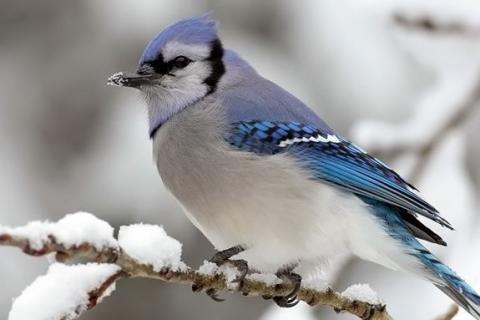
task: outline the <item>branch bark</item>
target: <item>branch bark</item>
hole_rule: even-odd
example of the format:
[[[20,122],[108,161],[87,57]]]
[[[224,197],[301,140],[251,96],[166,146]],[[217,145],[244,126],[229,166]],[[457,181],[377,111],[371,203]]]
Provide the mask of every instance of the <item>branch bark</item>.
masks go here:
[[[6,246],[17,247],[27,254],[38,257],[50,254],[55,254],[56,261],[66,263],[81,260],[90,262],[113,263],[119,266],[121,270],[107,279],[103,284],[89,294],[90,302],[87,309],[95,307],[99,298],[110,285],[121,279],[130,278],[149,278],[178,284],[193,285],[204,290],[213,289],[218,291],[239,292],[246,296],[256,297],[261,296],[280,296],[289,293],[293,288],[292,284],[284,282],[274,285],[263,282],[246,278],[240,291],[238,285],[227,280],[223,273],[205,274],[189,267],[179,272],[166,267],[157,272],[153,266],[141,263],[128,255],[121,249],[108,247],[99,251],[93,245],[86,243],[76,246],[67,247],[57,242],[54,236],[50,235],[41,248],[33,250],[28,239],[14,235],[0,234],[0,246]],[[306,287],[302,287],[298,294],[298,299],[307,303],[312,306],[319,305],[331,306],[337,312],[347,312],[362,319],[377,320],[392,320],[386,309],[385,305],[368,303],[361,301],[351,300],[330,289],[321,291]]]
[[[435,320],[451,320],[457,315],[459,311],[459,307],[456,305],[451,305],[445,314],[442,315],[436,318]]]

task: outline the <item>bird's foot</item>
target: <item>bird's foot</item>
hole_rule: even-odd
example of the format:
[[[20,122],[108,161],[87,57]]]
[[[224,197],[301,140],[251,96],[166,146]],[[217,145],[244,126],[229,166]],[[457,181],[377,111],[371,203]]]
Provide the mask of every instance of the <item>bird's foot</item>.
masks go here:
[[[301,285],[302,278],[299,274],[292,272],[293,267],[288,269],[285,269],[277,272],[276,274],[278,278],[282,279],[283,281],[287,280],[294,286],[291,292],[283,296],[274,296],[276,297],[263,296],[264,299],[268,299],[272,298],[273,300],[278,306],[288,308],[295,306],[299,301],[297,298],[297,294],[300,289]]]
[[[245,277],[248,273],[249,269],[247,261],[239,259],[235,260],[231,260],[230,258],[235,255],[244,251],[245,249],[241,246],[235,246],[222,251],[218,251],[209,261],[216,264],[219,267],[225,264],[230,264],[237,268],[240,273],[232,282],[238,283],[238,289],[240,292],[243,286]],[[207,295],[215,301],[220,302],[226,300],[219,297],[216,290],[211,288],[206,291]],[[197,292],[202,290],[202,287],[194,284],[192,287],[192,291]]]
[[[218,251],[210,260],[210,262],[215,263],[219,267],[227,263],[233,265],[241,273],[231,282],[238,282],[241,290],[241,287],[245,278],[248,273],[249,269],[247,261],[239,259],[233,260],[229,258],[246,250],[241,246],[236,246],[222,251]]]
[[[218,296],[218,294],[217,290],[213,288],[210,288],[205,291],[205,292],[211,299],[217,302],[221,302],[226,300]],[[204,289],[203,285],[196,284],[194,283],[191,288],[193,292],[199,292],[203,290]]]

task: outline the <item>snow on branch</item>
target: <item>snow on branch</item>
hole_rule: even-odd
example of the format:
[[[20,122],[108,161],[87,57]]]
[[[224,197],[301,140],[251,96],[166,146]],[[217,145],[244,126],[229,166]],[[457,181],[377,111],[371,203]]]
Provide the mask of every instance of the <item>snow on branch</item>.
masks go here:
[[[472,118],[473,113],[479,109],[480,93],[480,77],[475,77],[471,83],[466,83],[462,86],[467,89],[463,96],[454,101],[450,101],[455,95],[444,86],[440,85],[426,95],[417,108],[417,112],[411,120],[401,124],[394,124],[368,120],[357,123],[353,129],[353,135],[360,144],[369,150],[372,155],[380,157],[393,159],[407,153],[412,152],[417,156],[418,160],[409,175],[412,182],[418,178],[424,170],[424,166],[428,163],[434,151],[451,131],[461,127]],[[446,102],[443,106],[441,101]]]
[[[234,280],[237,274],[236,268],[226,265],[219,267],[212,263],[207,262],[197,270],[189,267],[181,260],[181,243],[167,235],[161,226],[139,224],[121,227],[117,241],[113,236],[113,228],[107,223],[88,213],[77,213],[68,215],[56,223],[44,222],[32,222],[23,227],[13,228],[0,226],[0,245],[17,247],[27,254],[35,256],[53,255],[57,262],[51,265],[46,275],[38,277],[14,302],[8,320],[68,320],[78,318],[81,313],[92,308],[104,298],[113,292],[116,281],[126,278],[143,277],[175,283],[191,285],[204,290],[239,292],[247,296],[282,296],[292,291],[293,285],[270,274],[250,274],[245,280],[240,291]],[[298,293],[298,298],[310,305],[324,305],[332,307],[338,312],[347,312],[362,319],[381,320],[388,320],[392,319],[384,306],[368,286],[356,285],[341,294],[329,288],[316,289],[314,285],[304,285]]]
[[[448,95],[455,95],[450,92],[428,99],[424,98],[424,104],[420,105],[418,113],[413,115],[415,118],[400,127],[396,127],[379,122],[375,122],[371,120],[358,123],[353,130],[353,134],[362,145],[368,145],[372,154],[381,154],[385,156],[393,158],[409,151],[415,151],[419,153],[426,153],[440,142],[450,130],[460,127],[471,118],[473,113],[478,109],[478,101],[480,101],[480,79],[475,78],[473,84],[466,84],[462,87],[470,88],[464,95],[455,101],[449,101]],[[449,103],[444,106],[437,100],[447,101]],[[439,91],[446,89],[442,86]],[[430,108],[430,103],[434,106]],[[423,106],[428,103],[428,106]]]
[[[42,256],[47,254],[54,253],[56,261],[63,262],[75,258],[98,262],[108,262],[112,257],[113,252],[119,248],[116,240],[113,236],[114,229],[108,223],[97,218],[89,213],[79,212],[75,214],[68,214],[62,219],[55,223],[34,221],[24,226],[15,228],[0,226],[0,244],[10,246],[21,248],[24,253],[34,256]]]
[[[58,263],[54,263],[50,267],[47,274],[39,277],[29,286],[24,290],[20,296],[14,302],[9,315],[9,320],[40,319],[74,319],[84,311],[92,308],[105,297],[109,295],[114,289],[114,284],[117,279],[123,275],[120,267],[114,264],[105,264],[92,263],[81,265],[74,265],[70,266]]]

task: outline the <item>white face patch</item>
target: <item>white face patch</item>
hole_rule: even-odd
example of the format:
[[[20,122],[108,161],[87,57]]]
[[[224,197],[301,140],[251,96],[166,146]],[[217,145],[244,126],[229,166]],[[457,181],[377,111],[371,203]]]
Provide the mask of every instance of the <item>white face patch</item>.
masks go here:
[[[197,96],[196,92],[208,90],[208,88],[204,81],[211,73],[211,68],[208,61],[192,61],[189,65],[182,69],[175,69],[170,72],[174,75],[164,75],[161,80],[160,83],[162,87],[168,90],[175,90],[177,94]]]
[[[165,46],[162,51],[163,56],[165,61],[169,61],[173,59],[178,56],[185,56],[193,60],[202,60],[208,58],[210,51],[210,47],[207,45],[197,44],[199,45],[189,45],[176,41],[169,41]]]
[[[280,142],[279,145],[281,147],[286,147],[293,144],[300,142],[321,142],[325,143],[329,142],[334,143],[339,143],[341,142],[339,138],[337,136],[333,135],[327,135],[327,137],[324,137],[319,134],[317,136],[305,137],[296,137],[292,139],[288,139]]]
[[[157,85],[144,87],[142,91],[144,92],[148,108],[150,128],[155,128],[160,123],[164,122],[187,106],[197,101],[206,95],[209,89],[208,85],[203,82],[211,74],[211,68],[208,61],[194,61],[185,68],[171,71],[173,75],[164,75],[158,81]]]

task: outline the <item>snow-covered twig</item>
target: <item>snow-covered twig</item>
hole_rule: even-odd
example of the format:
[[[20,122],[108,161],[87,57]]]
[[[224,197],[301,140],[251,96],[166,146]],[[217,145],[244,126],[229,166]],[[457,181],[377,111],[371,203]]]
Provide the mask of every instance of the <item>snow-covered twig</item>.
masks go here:
[[[115,282],[120,278],[124,276],[124,273],[118,265],[103,263],[91,263],[75,265],[67,265],[59,263],[55,263],[50,266],[47,274],[39,277],[23,291],[21,295],[14,302],[10,311],[8,320],[66,320],[75,319],[82,313],[93,308],[105,297],[111,294],[115,288]]]
[[[107,223],[97,218],[91,214],[83,212],[77,212],[79,213],[66,215],[64,218],[55,223],[34,221],[24,226],[15,228],[4,227],[0,226],[0,244],[7,246],[12,246],[20,248],[24,253],[34,256],[43,256],[51,253],[55,255],[55,260],[61,262],[76,260],[85,260],[95,262],[110,262],[114,253],[118,248],[117,242],[113,235],[113,228]]]
[[[432,137],[432,139],[425,144],[422,145],[415,151],[420,158],[410,175],[412,180],[417,180],[418,178],[424,170],[425,164],[429,162],[431,156],[433,151],[443,141],[445,137],[451,130],[462,126],[471,116],[474,111],[478,109],[480,98],[480,78],[471,92],[464,101],[460,101],[461,105],[458,109],[457,113],[452,116],[442,127],[438,128],[436,132]]]
[[[384,127],[382,133],[387,136],[391,133],[390,141],[388,148],[385,144],[378,143],[369,147],[369,152],[373,155],[381,158],[394,159],[404,154],[413,153],[417,156],[417,160],[409,175],[409,180],[414,183],[424,171],[424,166],[428,163],[433,152],[438,146],[452,130],[461,127],[471,118],[473,113],[480,107],[480,79],[478,79],[469,94],[453,108],[456,111],[437,126],[434,125],[433,131],[428,134],[429,139],[422,141],[422,139],[416,139],[415,144],[405,141],[402,136],[402,130],[393,126],[388,128]],[[371,123],[365,122],[357,126],[354,130],[354,135],[361,140],[362,144],[367,145],[371,143],[370,135],[371,129],[366,127]],[[393,139],[394,134],[400,135],[397,140]],[[414,124],[420,126],[423,124]],[[378,130],[377,126],[373,127]]]
[[[64,266],[66,269],[59,273],[58,263],[53,265],[46,276],[38,278],[14,303],[8,320],[19,320],[28,319],[24,316],[26,308],[30,310],[27,314],[35,314],[34,306],[28,304],[37,299],[25,297],[41,293],[42,288],[50,289],[54,284],[61,285],[63,281],[57,281],[67,272],[78,271],[79,266],[91,266],[88,270],[84,270],[90,277],[78,277],[79,281],[90,278],[88,286],[73,286],[76,293],[81,293],[81,297],[75,298],[79,305],[73,308],[70,301],[67,306],[52,308],[52,313],[36,320],[51,319],[74,319],[83,311],[93,308],[101,298],[111,292],[112,285],[120,279],[138,277],[155,279],[175,283],[193,285],[199,288],[233,292],[238,291],[247,296],[280,296],[289,293],[293,288],[292,284],[283,282],[271,275],[256,274],[247,276],[240,291],[237,284],[233,281],[236,270],[224,265],[219,268],[208,262],[197,271],[187,266],[181,260],[181,244],[166,234],[162,227],[149,225],[135,225],[120,228],[118,241],[112,241],[113,232],[84,233],[82,239],[82,231],[76,228],[76,235],[70,237],[57,226],[66,220],[89,221],[90,226],[86,229],[107,231],[106,223],[89,214],[80,213],[81,217],[70,215],[56,223],[37,223],[18,228],[0,227],[0,245],[17,247],[27,254],[35,256],[54,254],[57,261],[64,263],[82,261],[96,262],[83,265]],[[317,305],[325,305],[333,307],[337,312],[348,312],[363,319],[380,320],[392,319],[383,304],[373,301],[359,301],[355,295],[338,293],[329,288],[324,290],[318,290],[304,285],[298,293],[298,298],[312,306]],[[90,270],[93,268],[104,268],[101,271]],[[68,224],[62,223],[68,229]]]

